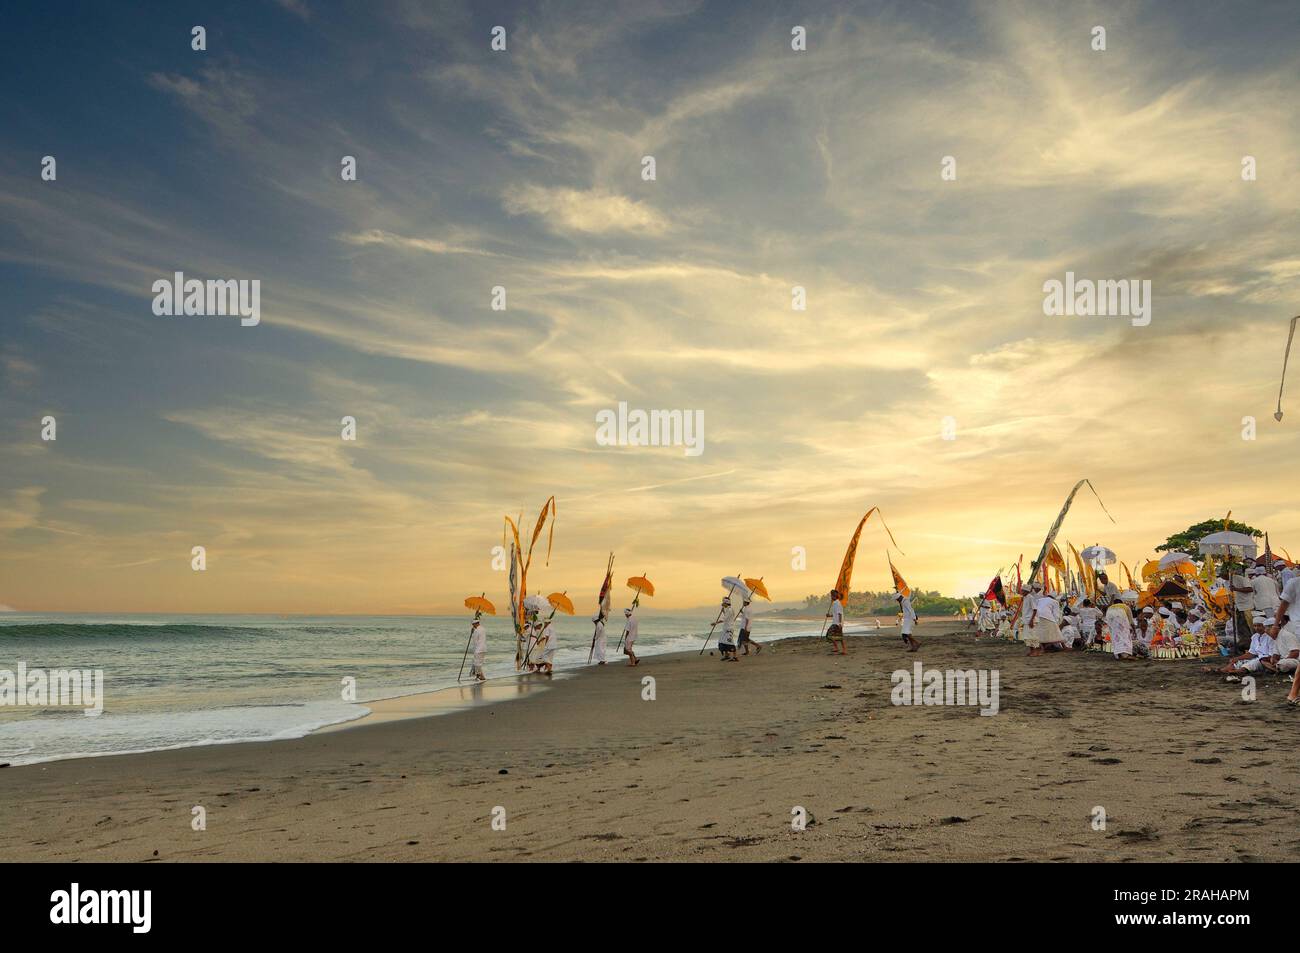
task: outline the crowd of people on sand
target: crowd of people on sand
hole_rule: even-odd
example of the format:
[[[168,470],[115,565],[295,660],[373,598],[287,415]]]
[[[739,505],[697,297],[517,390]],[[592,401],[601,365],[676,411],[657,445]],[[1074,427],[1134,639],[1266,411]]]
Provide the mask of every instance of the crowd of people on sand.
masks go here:
[[[1296,564],[1266,555],[1220,566],[1212,584],[1204,577],[1168,575],[1187,584],[1170,590],[1151,584],[1143,593],[1134,588],[1121,589],[1102,570],[1084,587],[1070,585],[1070,591],[1049,590],[1041,579],[1020,587],[1019,597],[1004,602],[990,590],[969,618],[977,639],[994,637],[1026,643],[1029,656],[1075,651],[1107,652],[1118,661],[1184,658],[1215,659],[1205,670],[1235,683],[1246,676],[1276,675],[1291,680],[1287,703],[1300,707],[1300,572]],[[746,593],[737,609],[729,596],[723,599],[711,631],[717,630],[718,657],[725,663],[761,653],[763,646],[753,638],[752,594]],[[559,642],[551,619],[531,612],[521,635],[527,646],[522,668],[537,674],[552,674]],[[844,594],[832,589],[825,633],[833,655],[846,655]],[[917,652],[921,646],[914,634],[918,616],[909,594],[897,591],[899,635],[907,652]],[[639,627],[635,604],[624,610],[625,626],[617,648],[631,667],[641,664],[635,650]],[[594,628],[590,654],[596,665],[607,665],[607,604],[592,617]],[[475,617],[471,628],[472,677],[485,680],[486,635],[481,621]]]
[[[752,596],[746,595],[736,610],[730,596],[724,598],[711,630],[718,630],[717,647],[721,661],[738,661],[740,656],[759,655],[764,646],[753,638]],[[552,675],[558,644],[555,628],[551,619],[543,619],[534,611],[526,619],[522,632],[526,647],[522,669],[530,673]],[[846,655],[847,651],[844,629],[844,607],[842,594],[832,589],[830,610],[825,615],[830,624],[824,635],[831,644],[831,654]],[[479,682],[487,679],[484,670],[487,648],[486,632],[481,619],[476,616],[472,621],[468,651],[471,655],[470,676]],[[916,652],[921,644],[914,636],[917,614],[910,597],[901,593],[896,595],[901,638],[908,652]],[[637,666],[641,661],[634,651],[640,625],[634,607],[624,609],[625,627],[618,648],[627,659],[627,667]],[[590,654],[596,665],[607,665],[608,653],[606,637],[607,611],[603,608],[592,617],[594,628]]]
[[[525,649],[522,669],[530,673],[551,675],[554,671],[555,657],[560,645],[552,618],[542,619],[535,610],[528,615],[523,627],[522,639]],[[478,681],[486,680],[484,669],[487,649],[486,634],[481,618],[476,616],[471,623],[471,633],[468,651],[472,654],[471,677]],[[619,647],[628,660],[627,666],[637,666],[641,661],[635,653],[635,644],[640,626],[633,607],[628,607],[624,612],[626,623]],[[594,631],[590,652],[596,665],[606,665],[608,651],[606,637],[607,613],[603,608],[593,616]],[[747,599],[741,636],[748,655],[749,637],[749,620]]]
[[[1048,591],[1040,580],[1022,588],[1020,604],[1004,605],[992,596],[985,596],[975,616],[976,637],[995,637],[1026,642],[1030,657],[1054,652],[1088,650],[1109,652],[1116,660],[1131,661],[1146,658],[1213,658],[1220,663],[1205,670],[1235,683],[1245,675],[1276,674],[1291,680],[1288,704],[1300,705],[1300,680],[1294,677],[1300,662],[1300,573],[1294,564],[1267,555],[1220,568],[1212,585],[1185,585],[1183,596],[1158,598],[1131,588],[1121,591],[1105,572],[1097,572],[1093,595]]]

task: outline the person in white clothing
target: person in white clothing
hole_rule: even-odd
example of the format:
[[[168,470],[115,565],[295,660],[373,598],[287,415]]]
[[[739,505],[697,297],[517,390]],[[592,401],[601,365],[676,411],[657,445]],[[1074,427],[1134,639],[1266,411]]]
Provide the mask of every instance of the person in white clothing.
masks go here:
[[[1134,660],[1133,647],[1133,618],[1130,608],[1122,601],[1117,601],[1108,607],[1105,614],[1105,623],[1109,628],[1111,639],[1111,651],[1115,658],[1122,661]]]
[[[913,635],[914,627],[917,620],[917,615],[911,601],[910,597],[896,592],[896,597],[900,606],[900,631],[902,640],[908,647],[907,652],[915,652],[920,648],[920,643]]]
[[[547,619],[544,624],[539,639],[542,649],[542,655],[538,662],[538,671],[548,675],[552,674],[555,656],[558,648],[558,641],[557,632],[552,619]]]
[[[631,607],[625,609],[626,625],[623,652],[629,659],[628,666],[634,666],[639,664],[639,660],[635,654],[633,648],[638,632],[638,622]]]
[[[1102,619],[1102,611],[1095,607],[1090,599],[1084,599],[1080,608],[1077,613],[1078,619],[1078,627],[1086,645],[1092,646],[1097,640]]]
[[[752,626],[751,598],[747,597],[743,601],[738,618],[739,632],[739,640],[738,647],[743,649],[743,655],[749,655],[751,645],[754,649],[754,654],[761,653],[762,645],[754,641],[751,634]]]
[[[1266,666],[1273,671],[1284,674],[1289,673],[1294,673],[1300,665],[1300,634],[1292,624],[1281,628],[1278,636],[1274,641],[1274,662]]]
[[[479,618],[475,618],[471,625],[471,637],[470,641],[472,654],[471,674],[476,680],[481,681],[485,680],[484,669],[484,663],[486,651],[486,632]]]
[[[1271,615],[1276,612],[1280,601],[1279,589],[1276,581],[1261,568],[1256,568],[1251,584],[1254,591],[1253,600],[1253,607],[1256,612],[1263,612]]]
[[[1242,651],[1245,641],[1249,638],[1250,626],[1250,618],[1254,605],[1254,588],[1245,572],[1233,572],[1226,566],[1220,574],[1228,580],[1228,584],[1233,594],[1234,616],[1235,651]]]
[[[598,665],[606,665],[606,650],[605,617],[604,612],[598,612],[593,618],[594,627],[593,648],[593,656]]]
[[[1113,602],[1119,599],[1120,593],[1117,584],[1109,580],[1107,575],[1104,571],[1097,574],[1097,579],[1099,591],[1098,595],[1099,603],[1103,609],[1107,607]]]
[[[831,595],[832,600],[830,612],[826,616],[832,621],[827,631],[827,638],[832,642],[832,654],[847,655],[845,636],[843,630],[843,613],[842,594],[837,590],[832,590]]]
[[[1040,586],[1035,584],[1032,597],[1032,609],[1027,621],[1029,650],[1027,655],[1036,656],[1044,654],[1044,648],[1050,646],[1055,651],[1061,649],[1062,637],[1059,625],[1060,621],[1060,609],[1057,600],[1052,596],[1043,592]]]
[[[1248,650],[1244,653],[1232,659],[1218,673],[1228,675],[1228,681],[1238,681],[1240,673],[1256,673],[1266,669],[1266,662],[1272,663],[1276,654],[1275,643],[1265,630],[1262,617],[1257,617],[1253,624],[1253,632]]]
[[[1300,609],[1297,608],[1297,604],[1300,600],[1300,574],[1287,582],[1282,588],[1280,595],[1280,603],[1269,631],[1270,636],[1276,638],[1283,623],[1283,617],[1290,615],[1293,626],[1297,624],[1296,620],[1300,618]]]
[[[524,627],[524,634],[525,638],[524,651],[525,666],[528,672],[533,672],[537,671],[536,652],[537,642],[540,636],[542,625],[536,610],[532,610]]]
[[[1280,636],[1283,631],[1289,630],[1300,637],[1300,609],[1297,605],[1300,600],[1300,575],[1295,575],[1282,586],[1280,606],[1269,629],[1269,634],[1280,640]],[[1300,672],[1292,678],[1292,686],[1286,700],[1291,705],[1300,704],[1297,700],[1297,696],[1300,691]]]
[[[1064,610],[1061,632],[1064,646],[1071,649],[1082,645],[1081,637],[1076,624],[1077,617],[1068,608]]]
[[[1145,612],[1138,614],[1135,618],[1132,634],[1133,654],[1139,658],[1149,657],[1152,638],[1155,633],[1155,627],[1152,615]]]
[[[718,619],[714,622],[715,627],[721,625],[722,629],[718,642],[718,646],[721,661],[738,661],[733,631],[734,617],[730,609],[731,605],[730,598],[726,597],[722,601]]]

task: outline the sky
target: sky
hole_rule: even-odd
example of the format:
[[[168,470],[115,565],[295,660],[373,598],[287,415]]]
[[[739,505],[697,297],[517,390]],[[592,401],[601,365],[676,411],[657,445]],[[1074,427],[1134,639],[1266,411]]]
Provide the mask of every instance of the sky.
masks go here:
[[[1106,544],[1132,565],[1172,533],[1230,511],[1300,558],[1299,409],[1272,419],[1289,319],[1300,310],[1300,13],[1294,3],[818,3],[797,14],[776,3],[251,2],[6,4],[0,15],[0,604],[26,611],[406,614],[455,611],[470,593],[505,602],[506,576],[493,561],[507,513],[529,524],[552,493],[558,510],[550,565],[536,556],[529,587],[565,591],[591,610],[610,550],[618,578],[645,572],[658,586],[648,609],[692,608],[716,600],[723,574],[761,575],[781,602],[829,590],[857,520],[878,505],[898,543],[893,560],[914,588],[979,593],[997,568],[1034,556],[1073,482],[1090,477],[1116,522],[1081,494],[1060,535],[1077,545]],[[156,316],[152,283],[180,271],[190,278],[259,280],[261,323],[225,316]],[[1152,317],[1045,315],[1044,283],[1065,276],[1152,282]],[[618,406],[703,413],[703,452],[598,442],[597,415]],[[888,538],[873,517],[859,549],[855,589],[886,589]],[[206,50],[191,49],[193,26],[206,28]],[[343,156],[356,157],[356,181],[342,178]],[[506,50],[491,49],[493,27],[505,26]],[[206,570],[192,570],[192,547],[205,547]],[[342,439],[342,417],[356,418],[356,440]],[[56,158],[56,179],[41,178],[43,156]],[[792,50],[793,27],[806,29],[806,50]]]

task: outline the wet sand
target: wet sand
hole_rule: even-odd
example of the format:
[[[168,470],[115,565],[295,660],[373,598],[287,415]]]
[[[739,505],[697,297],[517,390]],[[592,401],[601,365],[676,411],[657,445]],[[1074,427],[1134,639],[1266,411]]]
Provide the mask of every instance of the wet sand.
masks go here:
[[[513,682],[493,682],[483,698],[416,696],[395,701],[361,723],[299,739],[58,762],[0,769],[0,811],[10,860],[322,860],[355,861],[443,860],[1083,860],[1291,860],[1300,855],[1297,809],[1300,770],[1292,753],[1300,712],[1283,708],[1285,682],[1261,679],[1256,702],[1242,701],[1241,687],[1202,675],[1200,662],[1117,663],[1107,656],[1073,653],[1028,659],[1019,645],[951,633],[957,626],[925,624],[920,659],[927,668],[999,670],[1000,712],[987,718],[975,707],[908,707],[891,705],[890,671],[913,665],[893,630],[851,639],[847,658],[832,657],[818,639],[786,640],[736,664],[690,654],[653,657],[634,669],[612,664],[559,680],[526,678],[521,699]],[[790,827],[796,805],[811,816],[806,831]],[[193,831],[191,808],[206,808],[207,830]],[[642,700],[646,676],[654,678],[654,700]],[[492,829],[495,808],[504,809],[505,830]],[[1105,830],[1093,829],[1098,806],[1107,812]],[[453,714],[416,717],[451,705]]]

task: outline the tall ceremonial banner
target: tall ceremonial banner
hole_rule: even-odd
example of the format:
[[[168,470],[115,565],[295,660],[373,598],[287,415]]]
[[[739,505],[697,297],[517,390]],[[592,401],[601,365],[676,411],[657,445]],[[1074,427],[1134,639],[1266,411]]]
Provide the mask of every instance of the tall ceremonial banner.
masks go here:
[[[863,517],[857,527],[846,552],[834,588],[841,593],[842,597],[847,600],[850,590],[851,580],[857,548],[863,528],[873,513],[879,513],[879,507],[872,507]],[[881,513],[880,520],[896,549],[897,544]]]
[[[601,614],[608,615],[611,606],[612,573],[613,555],[611,552],[607,565],[607,570],[602,583],[598,597],[598,610]]]
[[[983,598],[991,602],[995,600],[1005,608],[1007,604],[1007,601],[1000,573],[994,577],[990,583]]]
[[[1097,597],[1097,590],[1095,573],[1091,566],[1085,563],[1080,554],[1072,545],[1068,544],[1071,552],[1078,566],[1080,583],[1086,597],[1095,601]]]
[[[901,575],[892,563],[892,559],[888,559],[895,589],[899,593],[906,597],[910,597],[912,591]]]
[[[510,591],[512,614],[517,641],[516,666],[520,668],[526,656],[524,648],[524,630],[526,619],[527,575],[530,567],[534,547],[542,532],[549,514],[551,518],[551,532],[548,540],[547,565],[551,551],[556,511],[555,497],[551,496],[543,506],[535,526],[526,555],[520,542],[518,526],[508,515],[503,519],[511,534],[512,551],[510,577]],[[518,567],[518,585],[516,590],[516,567]],[[503,527],[503,546],[507,533]]]
[[[506,515],[505,523],[514,536],[511,542],[511,559],[509,581],[510,602],[514,627],[517,635],[522,630],[524,618],[523,598],[525,594],[520,590],[518,575],[522,554],[517,526],[512,519]],[[503,527],[503,546],[505,542],[505,531]]]
[[[1031,565],[1029,578],[1034,579],[1053,545],[1059,529],[1071,507],[1078,490],[1086,484],[1092,491],[1111,522],[1115,522],[1089,480],[1085,478],[1078,481],[1071,490],[1059,514],[1050,528],[1038,555]]]
[[[525,575],[531,563],[533,549],[542,531],[549,513],[551,517],[551,528],[548,537],[548,545],[546,561],[548,566],[552,549],[556,510],[555,496],[551,496],[543,506],[539,515],[529,547],[524,569]]]

